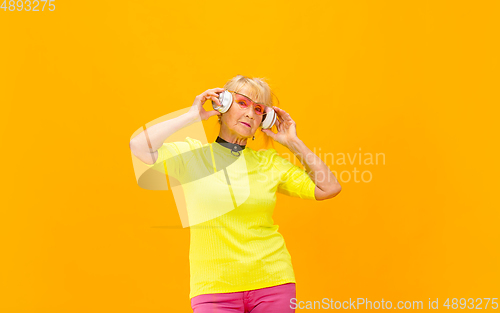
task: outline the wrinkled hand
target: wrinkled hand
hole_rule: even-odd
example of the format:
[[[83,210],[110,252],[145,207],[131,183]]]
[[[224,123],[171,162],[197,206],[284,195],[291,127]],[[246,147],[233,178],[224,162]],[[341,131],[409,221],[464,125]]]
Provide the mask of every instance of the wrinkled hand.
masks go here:
[[[261,129],[264,133],[279,143],[286,147],[289,147],[291,143],[298,139],[296,129],[296,123],[287,112],[280,108],[274,107],[275,111],[277,114],[276,124],[278,132],[274,133],[271,129]]]
[[[207,100],[211,100],[216,103],[217,106],[220,106],[220,103],[218,99],[220,93],[225,90],[222,88],[212,88],[214,89],[209,89],[205,91],[200,95],[196,96],[192,106],[189,112],[192,115],[197,117],[199,116],[202,120],[206,120],[213,116],[217,115],[221,115],[221,113],[215,110],[206,111],[203,106]]]

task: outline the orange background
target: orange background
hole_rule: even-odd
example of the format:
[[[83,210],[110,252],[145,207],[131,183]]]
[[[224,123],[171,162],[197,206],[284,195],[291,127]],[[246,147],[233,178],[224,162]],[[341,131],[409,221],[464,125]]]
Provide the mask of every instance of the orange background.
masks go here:
[[[298,300],[366,298],[373,301],[423,301],[427,305],[428,298],[500,298],[498,166],[499,6],[498,1],[416,1],[315,1],[240,1],[190,2],[152,1],[56,1],[54,12],[12,12],[1,10],[0,89],[3,176],[1,222],[0,312],[191,312],[189,301],[189,229],[182,229],[171,192],[142,190],[135,180],[128,142],[133,132],[153,119],[190,106],[197,95],[210,88],[220,87],[236,74],[268,78],[283,107],[295,119],[299,136],[310,149],[330,154],[385,153],[385,165],[327,164],[333,171],[371,171],[372,182],[342,181],[343,192],[329,201],[313,202],[279,195],[274,216],[291,254],[296,275]],[[215,140],[215,118],[205,122],[208,140]]]

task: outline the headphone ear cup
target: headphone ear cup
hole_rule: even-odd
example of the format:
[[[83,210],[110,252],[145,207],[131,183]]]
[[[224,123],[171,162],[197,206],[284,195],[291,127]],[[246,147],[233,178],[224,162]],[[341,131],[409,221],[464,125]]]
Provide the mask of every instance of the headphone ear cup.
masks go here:
[[[265,117],[261,124],[261,126],[263,129],[267,129],[272,127],[275,123],[277,118],[276,113],[273,109],[268,112]]]
[[[219,98],[218,99],[221,105],[222,106],[217,106],[215,102],[212,101],[212,105],[213,109],[219,111],[220,113],[224,113],[228,111],[233,101],[232,96],[232,94],[226,90],[225,90],[219,94]]]

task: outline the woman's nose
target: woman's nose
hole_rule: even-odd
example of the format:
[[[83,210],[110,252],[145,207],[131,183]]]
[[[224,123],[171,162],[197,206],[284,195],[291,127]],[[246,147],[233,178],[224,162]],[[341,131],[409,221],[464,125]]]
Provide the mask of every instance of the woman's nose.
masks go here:
[[[247,110],[246,115],[252,118],[252,120],[255,116],[255,113],[254,108],[251,104],[250,106],[248,106],[246,110]]]

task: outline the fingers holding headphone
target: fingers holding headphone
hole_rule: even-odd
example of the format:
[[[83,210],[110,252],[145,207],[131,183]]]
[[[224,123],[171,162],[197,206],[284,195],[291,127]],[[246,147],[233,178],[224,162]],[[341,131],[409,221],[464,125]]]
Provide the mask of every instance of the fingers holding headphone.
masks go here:
[[[206,111],[203,106],[206,101],[209,100],[215,101],[216,105],[220,105],[218,98],[220,96],[217,94],[221,92],[225,89],[221,88],[212,88],[214,89],[209,89],[200,94],[196,96],[191,109],[194,113],[191,114],[198,114],[202,120],[206,120],[212,116],[216,115],[220,115],[220,112],[216,111],[217,110]]]
[[[218,97],[218,95],[215,90],[217,89],[208,89],[198,96],[202,99],[200,100],[205,100],[205,101],[212,98],[213,97]]]
[[[282,109],[277,107],[274,107],[278,114],[277,115],[277,122],[279,121],[282,128],[288,129],[289,126],[293,124],[295,124],[295,122],[291,117],[289,113]]]
[[[216,103],[217,106],[220,106],[221,104],[219,100],[219,94],[225,90],[222,88],[212,88],[214,89],[209,89],[204,92],[200,95],[201,97],[202,105],[205,101],[210,100]]]
[[[210,97],[211,101],[215,103],[217,106],[221,106],[221,104],[219,100],[219,96],[215,94],[216,95],[211,95]]]
[[[281,123],[282,123],[278,117],[275,122],[277,130],[280,131],[281,131]]]
[[[211,101],[215,102],[217,106],[220,106],[221,104],[219,100],[220,93],[224,91],[224,89],[222,88],[213,88],[215,89],[211,89],[207,90],[207,95],[211,100]]]
[[[220,93],[224,91],[224,88],[212,88],[214,89],[209,89],[209,91],[213,91],[217,93]]]
[[[224,89],[222,88],[212,88],[214,89],[210,89],[205,92],[207,93],[214,96],[218,97],[220,93],[224,91]]]
[[[280,108],[276,107],[275,108],[277,111],[279,116],[284,120],[288,122],[294,122],[289,113],[288,113],[284,110]]]

